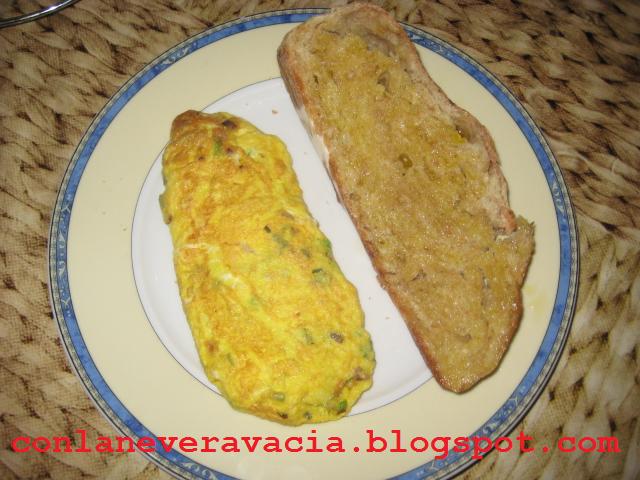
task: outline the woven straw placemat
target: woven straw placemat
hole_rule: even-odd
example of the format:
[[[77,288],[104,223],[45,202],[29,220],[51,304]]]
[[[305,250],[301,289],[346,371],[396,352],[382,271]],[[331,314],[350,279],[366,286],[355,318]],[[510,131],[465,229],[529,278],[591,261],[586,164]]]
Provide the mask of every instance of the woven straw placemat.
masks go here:
[[[417,2],[402,0],[379,3],[401,19],[451,42],[483,64],[511,89],[542,129],[560,163],[577,212],[581,267],[578,306],[568,343],[552,379],[537,403],[511,436],[523,430],[542,444],[552,445],[560,436],[617,436],[621,453],[492,453],[465,473],[466,478],[640,478],[640,372],[639,367],[640,309],[640,4],[630,0],[611,3],[595,0],[560,3],[547,0]],[[0,30],[0,367],[0,478],[154,478],[167,476],[139,454],[57,453],[30,455],[13,453],[9,444],[15,436],[71,435],[76,428],[87,429],[90,437],[114,435],[114,430],[92,405],[66,361],[48,303],[46,251],[48,228],[58,186],[73,150],[96,113],[126,80],[166,49],[214,24],[258,12],[294,7],[329,6],[331,2],[166,0],[83,0],[63,12],[36,22]],[[2,15],[37,7],[33,0],[26,0],[2,9]]]

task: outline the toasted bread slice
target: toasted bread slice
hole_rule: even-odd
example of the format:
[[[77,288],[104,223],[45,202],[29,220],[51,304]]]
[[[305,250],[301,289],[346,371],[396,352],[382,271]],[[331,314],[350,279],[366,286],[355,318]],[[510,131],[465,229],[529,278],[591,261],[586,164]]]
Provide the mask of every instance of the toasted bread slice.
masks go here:
[[[444,388],[457,392],[466,391],[497,368],[519,324],[522,313],[521,289],[534,248],[533,225],[521,218],[516,219],[508,203],[507,186],[492,139],[485,127],[466,111],[453,104],[427,73],[415,48],[400,25],[381,8],[363,4],[353,4],[312,19],[290,31],[277,51],[280,69],[290,95],[317,148],[374,264],[381,282],[401,312],[417,344],[436,379]]]

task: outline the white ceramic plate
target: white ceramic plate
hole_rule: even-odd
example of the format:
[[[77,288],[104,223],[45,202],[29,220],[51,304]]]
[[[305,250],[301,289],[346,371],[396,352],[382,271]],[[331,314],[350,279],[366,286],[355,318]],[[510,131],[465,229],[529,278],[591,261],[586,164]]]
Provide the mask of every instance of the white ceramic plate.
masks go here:
[[[331,182],[316,154],[292,104],[282,80],[278,78],[264,81],[242,88],[218,100],[203,110],[207,112],[226,111],[246,119],[265,132],[276,135],[284,141],[292,157],[297,175],[310,211],[332,243],[334,255],[346,276],[357,288],[366,319],[366,327],[372,336],[377,364],[371,389],[367,391],[353,408],[351,414],[361,413],[380,407],[407,394],[428,380],[431,376],[400,315],[386,292],[379,284],[369,258],[347,213],[339,203]],[[156,159],[142,188],[134,216],[132,236],[132,260],[137,288],[147,316],[160,339],[177,361],[196,378],[214,391],[219,391],[208,379],[200,363],[193,339],[180,301],[173,264],[173,249],[168,228],[164,223],[158,202],[159,195],[164,191],[160,154]]]
[[[326,478],[445,477],[457,474],[472,462],[471,453],[450,452],[446,458],[434,459],[436,451],[367,453],[368,430],[390,440],[394,430],[400,430],[406,446],[411,438],[480,435],[494,439],[508,432],[530,407],[541,392],[557,360],[567,334],[575,299],[577,252],[575,228],[570,202],[555,160],[529,116],[503,86],[474,61],[447,44],[414,28],[406,27],[431,74],[453,100],[474,114],[492,132],[510,188],[512,208],[536,224],[536,251],[524,289],[524,314],[522,324],[498,372],[467,393],[459,396],[442,390],[430,376],[388,295],[381,289],[349,218],[337,202],[332,186],[294,111],[279,76],[274,52],[287,31],[316,12],[297,11],[260,15],[211,29],[169,50],[129,81],[111,100],[90,127],[74,155],[61,186],[52,221],[50,240],[50,280],[53,309],[71,362],[96,405],[121,433],[136,438],[147,436],[273,436],[283,440],[293,435],[306,438],[305,449],[315,442],[325,447],[329,437],[341,437],[346,452],[250,452],[246,449],[233,453],[157,449],[145,454],[174,475],[187,478]],[[373,388],[363,396],[349,417],[329,424],[286,427],[231,410],[202,372],[179,301],[172,264],[170,237],[160,215],[157,198],[162,189],[159,160],[173,118],[186,109],[226,110],[249,119],[265,132],[278,134],[289,147],[308,207],[334,245],[335,257],[348,278],[357,286],[378,361]]]

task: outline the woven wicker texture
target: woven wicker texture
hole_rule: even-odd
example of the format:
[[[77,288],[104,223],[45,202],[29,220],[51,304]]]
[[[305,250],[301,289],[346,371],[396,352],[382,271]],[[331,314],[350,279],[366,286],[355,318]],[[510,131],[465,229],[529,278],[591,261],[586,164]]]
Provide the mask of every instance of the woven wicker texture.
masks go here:
[[[581,266],[579,300],[572,331],[558,367],[542,396],[510,437],[523,430],[541,445],[551,445],[564,435],[615,435],[620,441],[621,453],[493,453],[463,474],[467,478],[640,478],[640,362],[640,4],[631,0],[609,3],[596,0],[563,3],[533,0],[482,2],[417,2],[402,0],[380,3],[402,20],[416,25],[462,49],[499,77],[525,106],[545,134],[563,170],[577,212]],[[37,436],[72,435],[75,429],[86,429],[91,437],[115,435],[114,430],[93,406],[67,363],[51,313],[47,289],[46,247],[49,223],[57,189],[73,150],[96,113],[126,80],[167,48],[210,26],[251,13],[291,7],[328,6],[330,2],[166,0],[83,0],[63,12],[36,22],[0,31],[0,351],[0,478],[163,478],[167,476],[138,454],[59,453],[19,454],[12,452],[9,441],[19,435]],[[37,9],[37,4],[30,0],[2,7],[2,16]]]

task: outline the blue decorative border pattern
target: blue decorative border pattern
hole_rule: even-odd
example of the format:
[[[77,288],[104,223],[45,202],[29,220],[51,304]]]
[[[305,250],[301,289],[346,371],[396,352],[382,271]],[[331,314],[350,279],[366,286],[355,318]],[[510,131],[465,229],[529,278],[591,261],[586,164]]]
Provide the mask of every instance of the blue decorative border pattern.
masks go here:
[[[195,51],[219,40],[244,31],[279,24],[301,22],[325,10],[319,8],[267,13],[228,23],[206,31],[189,39],[166,52],[138,73],[117,92],[93,121],[76,150],[66,170],[55,205],[49,235],[49,276],[52,307],[69,360],[96,406],[121,433],[135,439],[154,435],[131,414],[110,389],[94,363],[81,334],[71,298],[67,265],[67,245],[71,215],[75,196],[85,168],[103,134],[128,101],[160,73]],[[502,84],[485,69],[459,50],[431,35],[410,26],[404,26],[412,41],[442,56],[468,73],[494,96],[517,124],[533,149],[543,171],[553,197],[560,236],[560,275],[552,317],[540,348],[530,368],[516,389],[502,406],[474,435],[486,436],[494,439],[509,432],[526,413],[541,392],[558,360],[570,327],[577,290],[578,253],[576,227],[568,193],[559,168],[546,142],[526,111]],[[145,453],[162,468],[176,477],[190,479],[228,479],[232,478],[191,460],[177,451]],[[474,463],[469,454],[452,454],[445,459],[432,461],[397,477],[404,480],[450,478]]]

